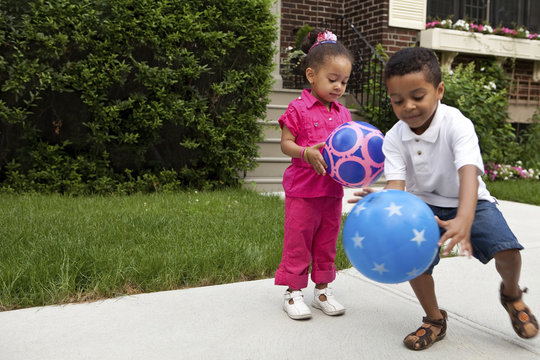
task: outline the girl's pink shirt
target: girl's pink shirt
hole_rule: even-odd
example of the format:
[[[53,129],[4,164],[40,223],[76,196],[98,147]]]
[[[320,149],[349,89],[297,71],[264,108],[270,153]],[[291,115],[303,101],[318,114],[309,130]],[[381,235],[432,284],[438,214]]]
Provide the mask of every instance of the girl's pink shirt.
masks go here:
[[[317,99],[311,93],[311,89],[304,89],[300,97],[290,103],[285,113],[280,117],[279,122],[281,129],[285,125],[295,137],[295,142],[301,147],[312,146],[325,141],[332,130],[342,124],[352,120],[350,112],[344,106],[337,102],[332,102],[330,111]],[[283,178],[283,187],[287,196],[312,198],[317,197],[343,197],[343,187],[328,175],[318,175],[311,165],[298,158],[292,158],[292,164],[285,171]]]

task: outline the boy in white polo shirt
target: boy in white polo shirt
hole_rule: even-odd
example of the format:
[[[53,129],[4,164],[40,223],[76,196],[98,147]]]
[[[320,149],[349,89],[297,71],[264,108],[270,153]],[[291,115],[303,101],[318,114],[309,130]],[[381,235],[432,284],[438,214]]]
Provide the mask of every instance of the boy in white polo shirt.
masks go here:
[[[440,103],[444,93],[444,87],[438,62],[432,50],[417,47],[404,49],[392,55],[385,68],[385,80],[394,112],[399,120],[386,135],[384,142],[386,189],[406,190],[418,196],[428,204],[436,216],[442,235],[439,242],[439,247],[449,240],[443,255],[447,255],[457,243],[463,253],[474,256],[484,264],[494,258],[496,267],[501,277],[500,298],[502,304],[509,314],[515,331],[521,338],[533,338],[538,332],[538,324],[530,309],[522,301],[522,291],[519,286],[521,259],[519,250],[523,248],[512,233],[481,178],[484,170],[477,137],[472,122],[457,109]],[[445,337],[447,313],[438,307],[432,274],[433,268],[440,261],[438,256],[425,273],[409,281],[426,315],[421,326],[404,339],[404,345],[413,350],[422,350]],[[373,190],[365,189],[354,195],[362,196]]]

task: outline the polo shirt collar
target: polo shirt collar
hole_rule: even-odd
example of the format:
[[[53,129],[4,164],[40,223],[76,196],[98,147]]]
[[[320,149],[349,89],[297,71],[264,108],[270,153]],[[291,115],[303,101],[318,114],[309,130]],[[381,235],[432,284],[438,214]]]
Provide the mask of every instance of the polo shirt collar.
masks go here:
[[[437,140],[442,120],[444,116],[441,104],[441,102],[439,101],[434,117],[431,123],[428,128],[423,134],[419,135],[415,134],[410,128],[409,126],[405,125],[404,130],[402,134],[402,141],[409,141],[415,139],[420,139],[427,142],[433,143]]]
[[[301,97],[304,102],[305,103],[307,108],[311,108],[312,107],[317,103],[318,103],[322,106],[324,106],[316,97],[311,94],[312,89],[304,89],[302,92]],[[332,107],[339,112],[341,110],[340,108],[335,101],[333,102],[332,103]]]

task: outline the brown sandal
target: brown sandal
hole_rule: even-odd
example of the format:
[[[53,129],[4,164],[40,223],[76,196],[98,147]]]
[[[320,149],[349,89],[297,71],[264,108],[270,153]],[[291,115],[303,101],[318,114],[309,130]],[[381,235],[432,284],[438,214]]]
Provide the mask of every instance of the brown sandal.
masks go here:
[[[518,310],[515,303],[521,300],[523,293],[527,293],[527,288],[520,290],[520,294],[515,297],[510,297],[503,294],[503,285],[501,282],[500,293],[500,300],[502,305],[508,313],[514,330],[520,338],[532,338],[538,334],[538,323],[535,317],[532,313],[529,307],[522,302],[524,307],[522,310]],[[525,327],[528,324],[532,324],[535,329],[528,333]]]
[[[447,326],[447,314],[445,310],[440,310],[443,316],[443,319],[432,319],[427,317],[423,317],[423,322],[422,326],[418,328],[415,332],[410,333],[403,341],[406,347],[412,350],[423,350],[429,347],[434,343],[444,338],[446,334]],[[436,327],[441,329],[439,334],[435,335],[431,327]]]

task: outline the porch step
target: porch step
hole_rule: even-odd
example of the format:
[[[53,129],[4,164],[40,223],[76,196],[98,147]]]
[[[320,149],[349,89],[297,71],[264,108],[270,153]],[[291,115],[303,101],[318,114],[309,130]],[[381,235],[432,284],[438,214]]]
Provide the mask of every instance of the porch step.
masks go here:
[[[254,188],[258,191],[264,192],[273,191],[282,191],[282,177],[285,170],[291,163],[291,159],[281,152],[281,130],[279,126],[278,120],[286,110],[290,102],[301,95],[301,90],[295,90],[284,89],[280,90],[275,90],[270,96],[271,102],[267,106],[267,111],[265,119],[261,119],[257,122],[263,127],[263,140],[258,143],[259,149],[259,157],[256,159],[259,164],[257,168],[246,173],[244,177],[244,186]],[[346,95],[339,100],[344,105],[349,106],[355,102],[350,95]],[[357,109],[350,109],[353,121],[362,121],[360,113]]]

